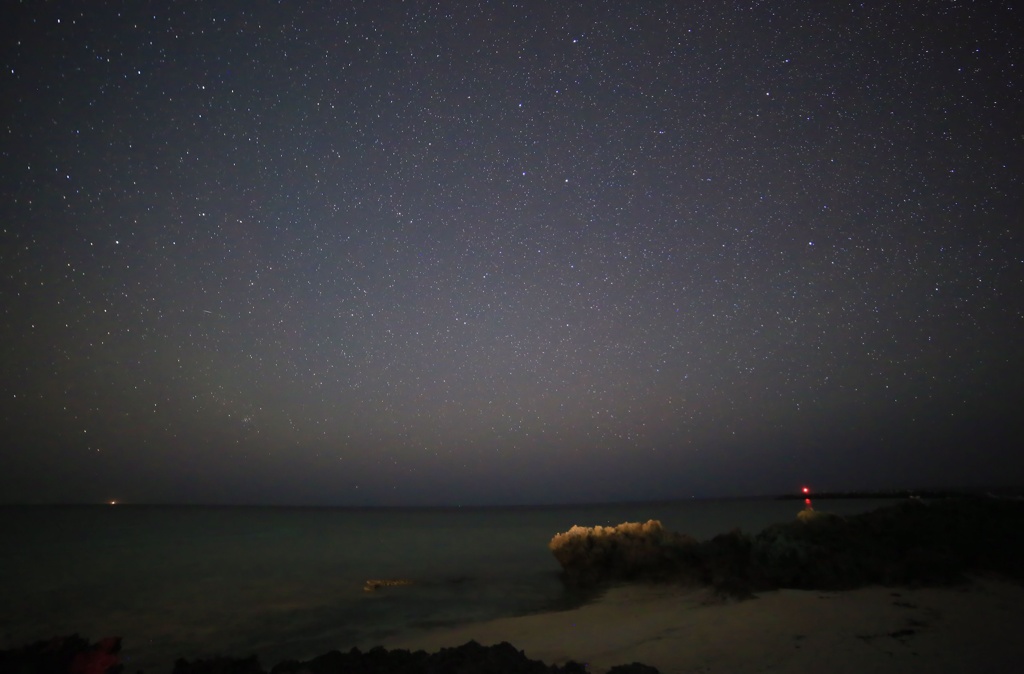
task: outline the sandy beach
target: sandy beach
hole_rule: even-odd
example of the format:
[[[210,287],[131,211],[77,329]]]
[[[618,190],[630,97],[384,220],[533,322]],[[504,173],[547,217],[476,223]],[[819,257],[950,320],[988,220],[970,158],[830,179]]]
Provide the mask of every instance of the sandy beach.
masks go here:
[[[826,672],[830,674],[873,672],[1019,672],[1024,665],[1024,586],[977,578],[969,584],[951,588],[908,589],[875,587],[841,592],[783,590],[761,593],[754,600],[719,602],[708,591],[669,586],[632,585],[612,588],[594,602],[574,610],[518,617],[401,635],[383,643],[388,648],[436,650],[474,640],[486,645],[508,641],[534,659],[559,664],[571,659],[588,664],[588,669],[599,674],[612,666],[636,661],[656,667],[664,674],[726,672]]]

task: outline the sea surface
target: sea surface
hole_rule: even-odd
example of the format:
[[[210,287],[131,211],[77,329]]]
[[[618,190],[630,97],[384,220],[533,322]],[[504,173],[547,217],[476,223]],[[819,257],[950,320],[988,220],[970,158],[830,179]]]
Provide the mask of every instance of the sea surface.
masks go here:
[[[753,534],[770,524],[792,519],[803,506],[801,501],[759,500],[702,500],[662,503],[504,508],[388,509],[163,506],[44,506],[0,507],[0,650],[75,632],[92,639],[115,635],[123,637],[125,672],[170,673],[175,658],[257,654],[266,669],[284,659],[306,658],[334,649],[369,648],[388,635],[416,629],[573,607],[589,598],[562,587],[558,565],[546,546],[553,535],[575,525],[590,526],[659,519],[666,528],[704,539],[737,527]],[[846,515],[891,504],[891,500],[815,500],[815,508]],[[366,579],[411,578],[412,586],[363,592]]]

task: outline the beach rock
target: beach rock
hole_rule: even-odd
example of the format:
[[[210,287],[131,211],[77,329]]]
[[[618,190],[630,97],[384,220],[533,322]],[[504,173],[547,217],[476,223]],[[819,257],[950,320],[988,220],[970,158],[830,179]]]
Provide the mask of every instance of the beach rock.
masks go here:
[[[738,529],[734,529],[730,532],[720,535],[700,544],[699,553],[702,571],[702,582],[712,587],[717,595],[724,598],[745,599],[752,598],[755,587],[754,576],[751,571],[753,542],[752,538]]]
[[[754,568],[772,586],[812,589],[847,589],[869,584],[938,586],[964,582],[968,573],[995,573],[1024,580],[1024,566],[1018,562],[1024,549],[1024,504],[996,499],[966,498],[927,502],[913,500],[846,518],[836,516],[803,518],[796,522],[771,526],[754,539]]]
[[[39,642],[17,649],[0,651],[0,671],[4,674],[119,674],[122,670],[119,653],[121,645],[120,637],[108,637],[93,644],[76,634]]]
[[[752,574],[758,581],[757,585],[765,589],[778,587],[835,590],[857,587],[865,583],[866,574],[859,560],[847,523],[843,518],[821,517],[810,518],[804,517],[794,522],[772,525],[754,537],[752,568]]]

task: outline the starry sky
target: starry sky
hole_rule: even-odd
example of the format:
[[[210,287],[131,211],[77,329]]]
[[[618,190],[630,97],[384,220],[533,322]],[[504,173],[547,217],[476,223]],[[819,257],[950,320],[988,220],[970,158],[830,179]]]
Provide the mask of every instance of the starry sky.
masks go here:
[[[8,2],[3,6],[0,87],[0,502],[131,502],[393,505],[552,503],[770,494],[799,487],[844,489],[1024,483],[1024,199],[1024,20],[1011,2],[438,1],[210,2]]]

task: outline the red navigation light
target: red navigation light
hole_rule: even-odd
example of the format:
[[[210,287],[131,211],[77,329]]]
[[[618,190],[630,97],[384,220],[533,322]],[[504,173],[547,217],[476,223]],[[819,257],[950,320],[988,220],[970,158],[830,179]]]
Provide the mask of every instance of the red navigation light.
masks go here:
[[[809,492],[809,488],[805,486],[801,489],[804,494],[808,494]]]

